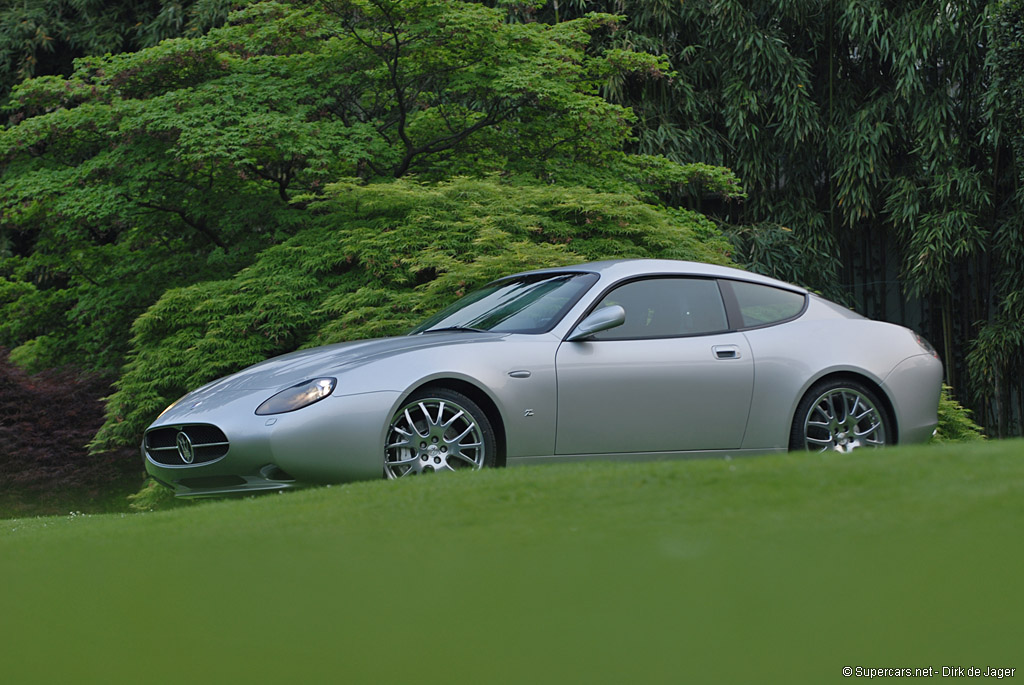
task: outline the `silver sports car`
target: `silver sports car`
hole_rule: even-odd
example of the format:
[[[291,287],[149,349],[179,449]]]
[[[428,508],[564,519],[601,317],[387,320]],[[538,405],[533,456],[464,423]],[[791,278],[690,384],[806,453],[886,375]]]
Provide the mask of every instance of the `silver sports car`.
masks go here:
[[[735,269],[688,262],[625,259],[527,272],[500,279],[458,300],[404,336],[336,344],[277,357],[201,387],[173,404],[147,429],[142,447],[147,472],[182,496],[205,496],[494,466],[579,460],[761,454],[789,450],[838,451],[928,440],[935,428],[943,368],[932,346],[909,329],[868,319],[795,286]]]

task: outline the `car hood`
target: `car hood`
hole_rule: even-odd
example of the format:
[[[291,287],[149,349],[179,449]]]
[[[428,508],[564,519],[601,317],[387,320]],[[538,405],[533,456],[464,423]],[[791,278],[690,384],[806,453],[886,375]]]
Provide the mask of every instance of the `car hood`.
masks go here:
[[[264,361],[202,387],[190,394],[196,396],[224,392],[285,388],[312,378],[337,375],[347,368],[392,357],[411,350],[494,341],[507,337],[507,333],[471,332],[459,332],[432,333],[348,342],[301,350]]]

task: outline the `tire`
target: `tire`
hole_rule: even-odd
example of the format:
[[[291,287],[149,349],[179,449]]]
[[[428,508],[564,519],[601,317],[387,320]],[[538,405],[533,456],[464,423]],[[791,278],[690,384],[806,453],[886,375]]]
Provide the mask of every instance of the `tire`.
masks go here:
[[[384,475],[390,479],[435,472],[454,471],[464,469],[476,470],[495,466],[497,455],[495,435],[487,416],[476,403],[462,393],[444,388],[427,388],[412,395],[394,415],[389,426],[384,448]]]
[[[880,447],[895,443],[895,427],[887,409],[874,392],[861,382],[851,379],[834,379],[820,382],[811,387],[798,406],[791,429],[790,449],[823,452],[830,451],[847,452],[864,447]]]

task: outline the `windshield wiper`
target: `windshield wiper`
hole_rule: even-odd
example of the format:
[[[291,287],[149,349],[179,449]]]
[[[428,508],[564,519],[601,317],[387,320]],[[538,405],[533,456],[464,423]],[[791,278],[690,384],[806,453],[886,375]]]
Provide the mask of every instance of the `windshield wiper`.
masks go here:
[[[447,326],[449,327],[431,328],[420,332],[419,334],[439,332],[449,332],[453,331],[470,332],[482,333],[487,331],[477,328],[465,326]]]

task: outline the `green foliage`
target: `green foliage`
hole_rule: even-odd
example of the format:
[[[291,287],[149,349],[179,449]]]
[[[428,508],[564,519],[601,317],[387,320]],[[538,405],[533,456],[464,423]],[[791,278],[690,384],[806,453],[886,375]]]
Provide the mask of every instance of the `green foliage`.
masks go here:
[[[127,496],[129,510],[138,513],[165,510],[177,507],[188,506],[191,502],[190,500],[174,498],[174,490],[151,479],[147,479],[143,486],[139,491]]]
[[[661,157],[627,155],[623,150],[634,120],[631,111],[598,97],[599,83],[622,70],[644,70],[651,79],[663,72],[660,58],[618,50],[606,57],[585,52],[591,32],[611,30],[620,19],[597,13],[555,26],[505,23],[502,12],[453,0],[278,2],[249,3],[204,35],[171,39],[137,52],[78,59],[70,76],[32,79],[15,88],[8,109],[13,125],[0,132],[0,258],[0,315],[0,343],[12,347],[19,362],[36,369],[71,362],[98,369],[117,369],[125,358],[130,323],[166,289],[225,279],[251,263],[257,253],[292,236],[310,221],[307,205],[322,196],[326,184],[347,176],[372,181],[417,173],[422,180],[494,173],[519,181],[582,185],[609,192],[642,193],[653,202],[662,194],[725,198],[742,197],[738,179],[728,170],[701,164],[680,165]]]
[[[101,55],[152,46],[166,38],[203,32],[223,22],[231,8],[244,3],[231,0],[114,0],[25,0],[5,3],[0,9],[0,102],[4,99],[12,86],[28,77],[70,73],[73,59],[87,55]]]
[[[814,273],[815,267],[821,263],[801,239],[798,232],[788,227],[770,223],[760,223],[751,225],[723,224],[722,229],[736,250],[734,258],[737,263],[751,266],[753,270],[790,282],[808,282],[807,274]],[[849,305],[848,297],[843,292],[836,292],[832,289],[828,294],[835,300]]]
[[[674,160],[699,159],[732,167],[746,182],[751,198],[742,205],[728,207],[721,217],[732,223],[782,225],[794,230],[816,266],[805,271],[801,280],[833,296],[844,274],[839,253],[844,231],[861,231],[868,222],[885,222],[901,233],[907,290],[916,294],[947,291],[949,261],[972,254],[983,245],[983,213],[991,206],[993,149],[986,137],[987,112],[984,101],[986,45],[985,0],[931,1],[921,4],[774,0],[770,2],[596,3],[580,0],[562,5],[562,17],[613,5],[629,17],[625,27],[608,38],[611,45],[628,45],[666,56],[675,77],[670,80],[645,80],[628,73],[609,79],[604,89],[612,100],[634,105],[639,117],[637,150],[658,152]]]
[[[1019,434],[1024,430],[1024,267],[1024,216],[1015,212],[1006,215],[993,232],[992,243],[1001,267],[995,286],[1003,297],[990,312],[976,338],[971,342],[967,356],[973,393],[982,407],[990,408],[994,434],[1000,436]],[[991,135],[1008,143],[1012,151],[1013,165],[1010,170],[1015,185],[1012,201],[1015,208],[1024,205],[1024,97],[1024,73],[1020,70],[1024,60],[1024,3],[1020,0],[1002,0],[994,5],[992,15],[992,48],[990,56],[992,83],[988,93],[996,112]]]
[[[982,430],[972,418],[970,410],[966,409],[955,399],[949,386],[943,385],[938,408],[939,424],[931,442],[936,443],[955,443],[979,441],[986,439]]]
[[[1001,133],[1009,138],[1018,159],[1024,159],[1024,112],[1020,109],[1024,100],[1024,82],[1019,69],[1024,62],[1024,0],[1001,0],[994,5],[992,16],[992,50],[991,60],[993,71],[992,95],[999,110]]]
[[[967,359],[972,381],[971,389],[976,397],[984,401],[991,401],[995,407],[995,433],[999,438],[1019,431],[1021,426],[1012,420],[1015,407],[1017,416],[1024,416],[1024,395],[1020,391],[1020,380],[1024,374],[1024,326],[1020,317],[1022,298],[1018,295],[1008,300],[999,316],[983,327],[969,349]]]
[[[302,347],[363,338],[400,334],[467,291],[494,278],[527,269],[568,264],[608,257],[664,257],[727,264],[728,244],[706,218],[691,211],[653,207],[630,195],[601,193],[582,188],[541,185],[516,185],[494,179],[458,179],[434,185],[407,179],[364,186],[352,181],[333,184],[309,207],[307,227],[282,244],[264,250],[252,264],[229,279],[209,281],[169,291],[133,324],[132,352],[116,393],[108,401],[108,419],[93,445],[98,449],[137,443],[142,430],[169,403],[188,390],[266,358]]]

